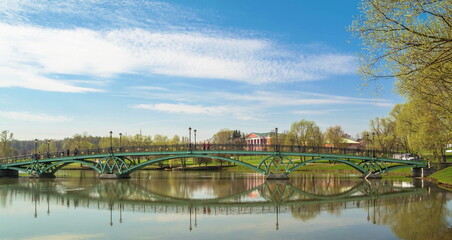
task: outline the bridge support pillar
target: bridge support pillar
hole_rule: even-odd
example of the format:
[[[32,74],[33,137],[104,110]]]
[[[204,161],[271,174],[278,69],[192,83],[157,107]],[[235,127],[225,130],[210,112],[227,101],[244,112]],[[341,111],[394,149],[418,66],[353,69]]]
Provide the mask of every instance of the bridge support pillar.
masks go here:
[[[5,169],[1,169],[0,172],[0,177],[6,177],[17,178],[19,177],[18,172],[18,170]]]
[[[56,178],[56,176],[52,173],[42,173],[40,174],[32,174],[28,177],[33,178]]]
[[[380,179],[382,178],[381,173],[363,173],[361,177],[361,178],[366,179]]]
[[[126,179],[130,178],[130,175],[124,174],[126,175],[118,175],[115,173],[103,173],[99,175],[99,178],[102,179]]]
[[[289,179],[289,177],[287,173],[282,173],[276,174],[278,173],[269,173],[266,177],[266,179]]]
[[[434,173],[435,171],[435,169],[433,168],[412,168],[412,177],[425,177],[430,175]]]

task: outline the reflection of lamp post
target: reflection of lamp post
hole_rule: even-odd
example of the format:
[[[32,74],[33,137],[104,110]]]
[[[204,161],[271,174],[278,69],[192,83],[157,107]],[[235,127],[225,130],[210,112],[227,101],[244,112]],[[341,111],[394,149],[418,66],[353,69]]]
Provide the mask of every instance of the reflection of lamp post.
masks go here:
[[[114,204],[110,203],[110,226],[114,225],[113,224],[112,219],[112,215],[113,205]]]
[[[119,222],[122,223],[122,207],[124,207],[120,204],[119,206],[120,210],[120,217]]]
[[[114,132],[110,131],[109,134],[110,132],[110,153],[114,152],[113,151],[112,144],[112,133]]]
[[[47,196],[47,204],[48,206],[47,211],[47,215],[51,214],[50,213],[50,207],[49,200],[49,196]]]
[[[196,149],[196,143],[197,145],[196,137],[197,131],[195,128],[194,133],[194,141],[195,151]]]
[[[119,151],[122,152],[121,148],[122,149],[121,141],[122,135],[122,134],[123,133],[119,133]]]
[[[192,208],[190,205],[189,209],[190,219],[190,223],[189,230],[192,231]]]
[[[35,207],[34,218],[37,218],[37,203],[36,194],[34,197],[35,206],[34,209]]]
[[[195,227],[197,227],[197,210],[195,206]]]

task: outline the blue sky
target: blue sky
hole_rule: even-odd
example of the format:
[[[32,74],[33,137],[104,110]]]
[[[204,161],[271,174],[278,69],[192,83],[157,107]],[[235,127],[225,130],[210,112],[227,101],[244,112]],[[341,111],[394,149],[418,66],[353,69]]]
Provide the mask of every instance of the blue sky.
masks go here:
[[[277,127],[282,131],[289,129],[291,123],[304,119],[315,121],[323,130],[332,125],[341,125],[345,131],[353,136],[367,128],[370,119],[379,116],[386,116],[394,104],[403,100],[392,92],[392,82],[381,82],[385,95],[376,98],[366,90],[360,90],[362,82],[356,71],[360,49],[359,39],[354,39],[347,30],[354,16],[359,15],[357,1],[247,0],[196,0],[154,1],[136,0],[120,1],[98,0],[48,0],[5,0],[0,5],[0,130],[10,130],[17,139],[62,138],[85,132],[91,135],[107,136],[109,131],[132,135],[139,133],[150,135],[158,134],[183,136],[188,134],[188,126],[198,130],[198,139],[207,139],[220,129],[237,129],[243,132],[267,132]]]

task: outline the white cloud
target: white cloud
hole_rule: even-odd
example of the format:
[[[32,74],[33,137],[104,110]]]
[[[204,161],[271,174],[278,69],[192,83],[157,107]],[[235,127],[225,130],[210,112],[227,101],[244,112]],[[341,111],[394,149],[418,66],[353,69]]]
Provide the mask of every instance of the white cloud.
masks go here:
[[[0,87],[21,87],[41,90],[71,92],[79,92],[100,91],[96,89],[76,86],[71,82],[45,77],[51,74],[85,75],[91,77],[109,78],[124,73],[152,73],[193,78],[204,78],[223,79],[257,84],[269,82],[279,82],[317,80],[332,75],[353,73],[355,60],[353,56],[337,54],[327,54],[309,55],[301,53],[290,53],[280,50],[280,46],[266,40],[203,34],[195,32],[162,32],[139,29],[123,29],[107,31],[97,31],[79,28],[73,29],[53,29],[41,27],[9,25],[0,23],[0,51],[2,55],[0,62]]]
[[[133,108],[152,110],[153,110],[164,112],[175,113],[198,114],[215,115],[219,115],[225,112],[225,108],[222,106],[216,106],[214,107],[197,105],[179,104],[160,103],[158,104],[141,104],[133,106]]]
[[[18,112],[10,112],[0,111],[0,118],[4,118],[18,120],[24,121],[39,122],[66,122],[71,121],[71,119],[67,117],[61,116],[53,116],[41,113]]]

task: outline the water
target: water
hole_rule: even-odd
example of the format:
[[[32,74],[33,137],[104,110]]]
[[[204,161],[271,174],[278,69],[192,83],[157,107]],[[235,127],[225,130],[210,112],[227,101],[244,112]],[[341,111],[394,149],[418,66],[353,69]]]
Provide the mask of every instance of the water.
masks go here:
[[[131,179],[121,180],[99,180],[89,171],[61,171],[57,179],[0,178],[0,239],[54,239],[73,240],[98,239],[285,239],[452,239],[452,193],[440,189],[428,182],[391,180],[365,181],[355,177],[326,175],[294,174],[289,181],[267,181],[258,174],[222,172],[192,172],[140,171],[133,174]]]

